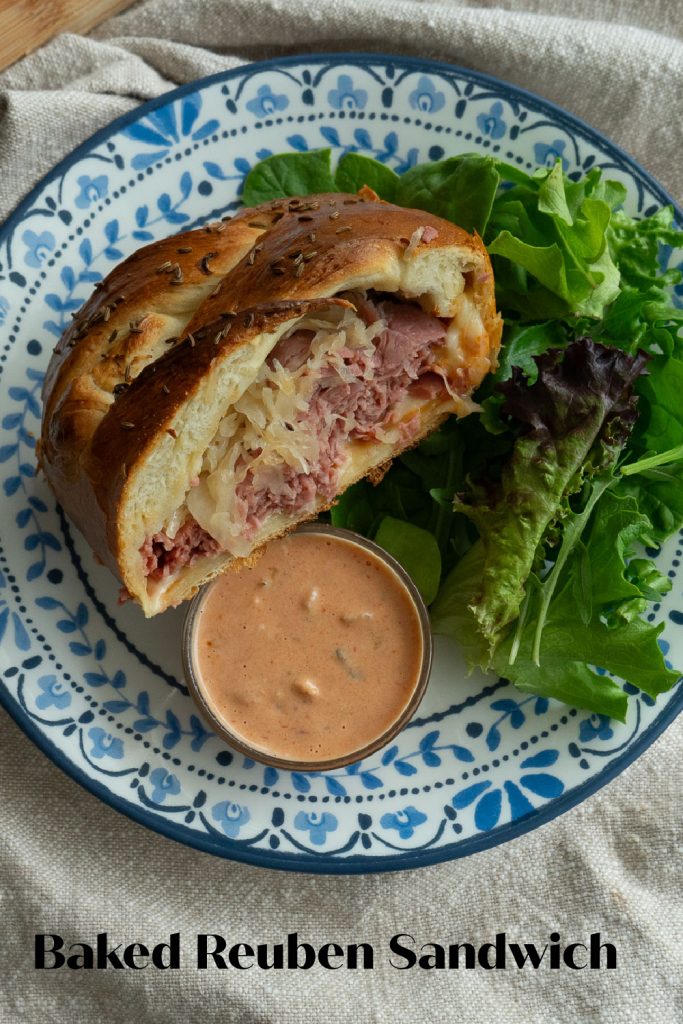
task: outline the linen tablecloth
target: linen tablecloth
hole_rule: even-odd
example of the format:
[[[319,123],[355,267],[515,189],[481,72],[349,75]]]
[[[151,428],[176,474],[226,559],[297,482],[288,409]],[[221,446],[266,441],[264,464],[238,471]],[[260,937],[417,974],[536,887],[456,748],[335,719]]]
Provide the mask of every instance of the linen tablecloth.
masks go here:
[[[629,770],[578,807],[528,836],[464,860],[411,872],[353,877],[291,875],[239,865],[182,847],[128,820],[70,781],[2,713],[0,831],[0,1023],[181,1021],[185,1024],[424,1021],[475,1024],[552,1024],[566,1021],[651,1024],[674,1024],[683,1020],[683,924],[681,854],[683,834],[682,722],[675,723]],[[253,60],[281,54],[350,49],[403,53],[441,59],[485,71],[539,93],[578,114],[633,154],[680,202],[683,192],[683,53],[681,4],[675,0],[504,0],[480,3],[347,0],[149,0],[102,25],[88,38],[64,35],[0,75],[0,219],[4,218],[40,177],[87,136],[137,104],[185,82]],[[34,971],[33,936],[54,931],[73,940],[106,930],[117,941],[158,943],[176,930],[189,942],[200,932],[218,932],[233,941],[274,942],[295,931],[310,943],[367,941],[383,952],[391,934],[408,931],[423,941],[488,941],[498,932],[543,945],[552,930],[580,939],[597,930],[618,947],[617,971],[396,971],[379,955],[374,970],[246,971]]]

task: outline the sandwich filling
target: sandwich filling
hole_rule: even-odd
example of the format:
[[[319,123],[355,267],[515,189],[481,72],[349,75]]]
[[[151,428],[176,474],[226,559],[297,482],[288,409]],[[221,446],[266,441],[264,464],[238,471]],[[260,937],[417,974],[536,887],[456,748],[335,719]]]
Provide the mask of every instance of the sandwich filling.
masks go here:
[[[140,550],[149,582],[164,580],[203,556],[224,550],[237,557],[249,554],[265,521],[274,516],[296,516],[330,503],[339,491],[344,469],[360,446],[379,441],[392,446],[408,440],[420,431],[420,411],[428,401],[446,401],[451,390],[440,354],[447,344],[447,322],[425,312],[418,304],[392,296],[356,292],[338,296],[349,299],[355,308],[331,307],[328,313],[300,320],[295,330],[277,343],[255,379],[223,419],[204,456],[202,468],[183,504],[163,530],[147,539]]]

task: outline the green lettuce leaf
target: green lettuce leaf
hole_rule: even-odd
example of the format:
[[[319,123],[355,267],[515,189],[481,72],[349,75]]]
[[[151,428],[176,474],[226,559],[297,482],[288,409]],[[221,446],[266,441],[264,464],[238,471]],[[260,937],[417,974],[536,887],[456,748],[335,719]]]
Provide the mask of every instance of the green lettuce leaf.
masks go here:
[[[607,231],[616,205],[623,199],[623,189],[615,183],[602,182],[599,170],[595,169],[579,182],[570,182],[564,175],[559,160],[552,169],[527,177],[497,195],[489,218],[485,240],[494,260],[497,296],[502,308],[516,311],[524,321],[575,314],[598,318],[619,293],[619,271],[607,242]]]
[[[633,461],[642,460],[647,456],[668,453],[683,444],[683,360],[657,355],[649,362],[648,373],[638,384],[640,416],[629,451]],[[652,539],[662,541],[683,524],[683,463],[676,460],[645,469],[640,473],[623,477],[619,488],[622,493],[628,493],[637,499],[639,508],[648,516],[652,525]]]
[[[567,280],[565,256],[556,241],[546,245],[533,245],[516,236],[506,229],[500,232],[488,245],[489,255],[506,257],[510,262],[521,268],[536,279],[549,291],[561,299],[565,312],[571,309],[572,298]]]
[[[535,357],[544,354],[550,349],[557,349],[564,346],[569,339],[567,329],[562,321],[555,320],[532,324],[522,324],[515,322],[510,322],[505,325],[505,333],[499,359],[499,364],[494,376],[496,382],[506,381],[513,375],[513,367],[518,367],[525,376],[530,384],[536,382],[538,370]]]
[[[539,664],[533,657],[536,629],[541,611],[543,582],[533,573],[528,586],[529,595],[517,624],[509,629],[494,653],[490,668],[524,691],[555,699],[624,721],[628,698],[621,685],[605,673],[611,672],[654,696],[676,683],[678,674],[666,667],[657,640],[663,626],[649,626],[639,618],[648,600],[658,600],[670,585],[647,559],[629,559],[634,545],[649,533],[649,522],[638,513],[633,499],[618,499],[607,489],[596,504],[587,539],[573,544],[550,602],[541,638]],[[471,666],[481,664],[488,652],[481,633],[472,628],[472,617],[468,607],[478,592],[484,564],[484,548],[476,543],[459,563],[459,597],[432,615],[439,632],[444,632],[458,639]]]
[[[670,289],[681,281],[681,273],[677,270],[662,271],[660,261],[662,247],[683,247],[683,233],[674,226],[673,212],[670,207],[659,211],[652,216],[637,220],[620,211],[614,212],[605,233],[610,252],[620,274],[620,290],[618,296],[605,312],[601,322],[591,324],[592,335],[598,339],[632,352],[640,349],[655,354],[673,355],[681,349],[679,332],[683,322],[683,310],[673,304]],[[586,324],[577,327],[585,330]]]
[[[494,653],[493,668],[524,691],[541,694],[624,721],[628,697],[620,686],[604,672],[609,672],[654,696],[671,688],[680,676],[666,666],[657,640],[664,626],[650,626],[639,617],[650,599],[658,600],[670,584],[647,559],[630,559],[636,543],[647,537],[651,526],[632,498],[618,498],[608,489],[597,500],[588,531],[583,531],[583,541],[573,546],[563,566],[547,608],[539,649],[535,657],[536,626],[542,611],[544,583],[537,578],[529,590],[526,611],[516,630],[511,630]]]
[[[528,577],[544,558],[548,530],[569,514],[568,497],[579,490],[587,473],[594,474],[613,467],[636,417],[632,385],[645,366],[645,357],[632,357],[616,349],[608,349],[585,338],[575,341],[563,352],[552,351],[537,358],[538,380],[529,387],[518,370],[509,381],[498,386],[507,399],[503,410],[530,429],[516,440],[509,462],[505,465],[499,485],[487,493],[485,487],[475,487],[468,501],[456,500],[456,508],[468,516],[476,526],[484,553],[479,590],[469,606],[473,626],[483,638],[491,656],[505,628],[518,616]],[[459,600],[462,573],[470,571],[460,563],[446,580],[434,607],[434,625],[438,630],[441,618],[451,615],[450,603]]]

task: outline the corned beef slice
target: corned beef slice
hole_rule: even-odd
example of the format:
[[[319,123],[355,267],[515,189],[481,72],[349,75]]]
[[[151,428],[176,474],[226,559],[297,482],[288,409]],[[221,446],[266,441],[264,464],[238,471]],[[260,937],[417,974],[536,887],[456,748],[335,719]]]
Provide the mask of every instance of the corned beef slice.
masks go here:
[[[272,366],[276,359],[285,369],[294,371],[298,369],[306,362],[314,332],[307,330],[300,330],[294,332],[288,337],[280,340],[268,357],[268,363]]]
[[[369,297],[359,302],[355,295],[353,300],[360,316],[369,324],[383,318],[388,326],[376,344],[370,381],[364,379],[368,368],[362,351],[350,348],[344,352],[344,364],[358,379],[353,383],[341,382],[335,373],[328,382],[322,379],[312,397],[306,419],[319,438],[320,460],[310,473],[302,473],[287,465],[274,476],[259,470],[257,477],[250,473],[238,487],[237,494],[245,503],[247,535],[255,533],[267,515],[277,510],[294,513],[309,504],[316,495],[327,501],[335,497],[343,444],[347,438],[344,432],[344,419],[353,418],[356,424],[348,436],[355,440],[372,439],[376,427],[386,422],[392,409],[423,374],[428,374],[433,360],[433,347],[444,342],[446,329],[442,321],[426,313],[417,305],[389,300],[374,303]],[[306,345],[310,343],[311,331],[299,331],[279,343],[271,355],[288,368],[297,369],[306,359]],[[439,394],[439,388],[430,380],[430,395]],[[444,382],[437,378],[442,389]]]
[[[163,531],[146,540],[140,550],[145,564],[145,573],[147,577],[156,580],[171,576],[181,568],[192,564],[201,556],[219,551],[219,545],[191,516],[180,528],[172,539]]]
[[[335,497],[345,441],[373,439],[377,428],[388,423],[392,409],[409,393],[421,398],[436,398],[445,386],[442,378],[432,371],[434,349],[444,342],[446,329],[442,321],[426,313],[417,304],[391,299],[376,299],[354,295],[353,300],[359,315],[368,325],[383,318],[387,329],[379,336],[371,363],[362,349],[342,349],[345,367],[356,379],[352,382],[342,381],[334,369],[316,385],[305,419],[318,437],[320,456],[317,464],[306,474],[289,465],[271,468],[259,466],[256,473],[249,472],[236,491],[246,523],[245,536],[253,536],[267,516],[274,511],[294,513],[311,504],[317,495],[327,501]],[[202,556],[219,550],[219,544],[191,516],[171,540],[163,531],[147,540],[141,549],[148,576],[156,580],[168,576]],[[276,359],[285,369],[296,370],[306,361],[313,334],[311,330],[299,330],[279,342],[269,357],[269,363]],[[416,417],[401,427],[402,437],[409,438],[420,426]],[[345,433],[344,422],[350,418],[356,423],[349,434]]]

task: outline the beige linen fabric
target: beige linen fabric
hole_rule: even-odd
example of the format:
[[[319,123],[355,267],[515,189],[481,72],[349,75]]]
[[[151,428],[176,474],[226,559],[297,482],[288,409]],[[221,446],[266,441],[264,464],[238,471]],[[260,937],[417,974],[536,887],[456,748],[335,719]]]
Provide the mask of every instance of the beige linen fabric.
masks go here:
[[[0,835],[0,1024],[180,1021],[184,1024],[252,1024],[436,1022],[459,1024],[677,1024],[683,1020],[682,803],[681,722],[676,723],[633,767],[579,807],[532,834],[474,857],[414,872],[362,877],[298,876],[249,868],[187,849],[138,826],[96,800],[52,765],[2,713]],[[351,49],[378,50],[445,59],[491,73],[540,93],[588,120],[639,159],[680,200],[683,194],[681,103],[683,96],[683,6],[676,0],[504,0],[481,3],[347,0],[149,0],[99,27],[88,39],[65,34],[0,76],[0,217],[5,217],[42,174],[92,132],[141,102],[189,80],[273,54]],[[34,972],[32,965],[34,933],[53,930],[75,942],[106,930],[115,941],[156,943],[180,930],[185,948],[192,949],[197,932],[219,932],[231,942],[276,942],[295,930],[310,943],[368,941],[376,947],[374,971],[252,971]],[[394,971],[385,954],[390,935],[409,931],[421,942],[487,941],[503,930],[511,940],[545,943],[552,929],[579,941],[598,930],[618,947],[617,971]]]

